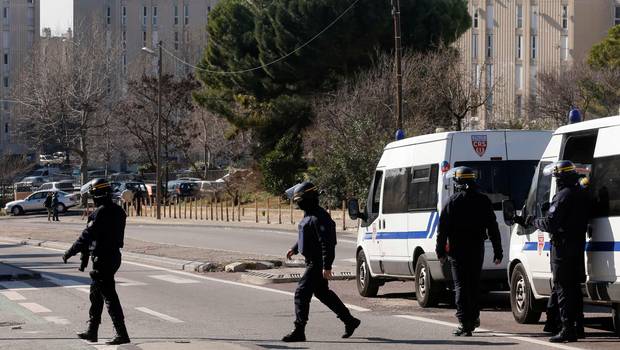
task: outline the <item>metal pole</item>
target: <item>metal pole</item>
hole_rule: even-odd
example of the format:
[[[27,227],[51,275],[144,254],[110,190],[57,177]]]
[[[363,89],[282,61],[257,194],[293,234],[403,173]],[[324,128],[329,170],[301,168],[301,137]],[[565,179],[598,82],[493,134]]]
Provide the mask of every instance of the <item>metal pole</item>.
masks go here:
[[[156,140],[157,144],[156,167],[156,185],[157,189],[156,194],[156,214],[157,220],[161,220],[161,197],[162,193],[161,178],[161,173],[160,169],[161,163],[161,123],[162,101],[162,57],[163,59],[162,41],[159,41],[158,44],[159,51],[158,66],[158,92],[157,115],[157,136]]]
[[[397,123],[397,128],[402,130],[403,126],[402,107],[403,84],[402,81],[402,68],[401,61],[402,57],[401,36],[401,23],[400,0],[391,0],[392,6],[392,11],[394,22],[395,48],[396,73],[397,85],[396,113]]]

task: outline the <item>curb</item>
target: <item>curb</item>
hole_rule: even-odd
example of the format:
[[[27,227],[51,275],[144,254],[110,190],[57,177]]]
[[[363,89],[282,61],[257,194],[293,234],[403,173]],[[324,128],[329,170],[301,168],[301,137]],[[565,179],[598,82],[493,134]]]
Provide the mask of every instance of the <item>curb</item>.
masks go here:
[[[277,273],[276,271],[270,270],[270,272],[264,271],[247,271],[241,275],[241,281],[254,284],[260,285],[284,283],[298,282],[303,275],[303,272]],[[349,271],[341,271],[333,273],[332,281],[337,280],[350,280],[355,279],[355,274]]]
[[[137,253],[127,252],[122,252],[123,256],[127,261],[151,264],[166,268],[195,272],[205,272],[210,270],[219,265],[211,262],[189,261]],[[67,243],[63,243],[54,241],[46,241],[27,239],[16,239],[8,237],[0,237],[0,241],[23,245],[36,246],[62,250],[67,250],[71,245]]]

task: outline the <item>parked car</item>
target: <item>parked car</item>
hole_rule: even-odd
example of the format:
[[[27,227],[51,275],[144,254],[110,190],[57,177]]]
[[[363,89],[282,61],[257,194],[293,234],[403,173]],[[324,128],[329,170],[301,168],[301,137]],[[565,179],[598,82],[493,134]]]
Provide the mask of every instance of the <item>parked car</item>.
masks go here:
[[[39,187],[39,190],[56,190],[71,193],[78,191],[80,189],[76,189],[74,185],[72,180],[61,180],[63,181],[51,182],[45,183]]]
[[[171,183],[171,186],[169,182],[168,192],[170,197],[174,200],[177,198],[196,197],[200,194],[200,185],[198,182],[180,181],[176,181]]]
[[[224,189],[224,183],[215,181],[199,181],[199,193],[200,197],[209,200],[219,200],[222,196]]]
[[[121,195],[125,190],[129,190],[135,194],[135,193],[139,187],[146,196],[148,192],[147,188],[144,182],[136,181],[130,181],[126,182],[115,183],[112,185],[113,193],[112,192],[113,199],[119,200]]]
[[[58,192],[59,196],[59,203],[57,207],[59,212],[65,212],[70,208],[79,204],[79,194],[72,194],[62,191],[54,191],[44,190],[42,191],[37,191],[22,200],[12,201],[6,204],[4,209],[6,213],[10,213],[16,216],[27,212],[40,211],[45,211],[46,209],[44,203],[49,192]]]
[[[44,177],[40,176],[29,176],[24,178],[19,182],[15,184],[15,186],[20,187],[25,187],[38,188],[49,180]]]

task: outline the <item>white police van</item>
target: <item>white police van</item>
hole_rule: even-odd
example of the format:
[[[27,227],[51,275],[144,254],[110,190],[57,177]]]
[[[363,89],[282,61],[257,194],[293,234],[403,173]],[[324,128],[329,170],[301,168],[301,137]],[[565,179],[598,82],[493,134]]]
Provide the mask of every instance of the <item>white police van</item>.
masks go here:
[[[556,185],[552,177],[543,175],[544,167],[558,160],[569,160],[575,163],[580,173],[589,178],[589,189],[594,201],[593,218],[590,223],[586,246],[586,265],[587,281],[584,287],[584,294],[588,301],[612,305],[616,332],[620,333],[620,116],[616,116],[583,122],[560,127],[554,133],[540,161],[533,179],[530,191],[521,215],[541,216],[544,210],[556,192]],[[508,268],[509,280],[511,284],[511,301],[514,318],[520,323],[533,323],[539,320],[541,312],[545,310],[546,298],[551,294],[552,276],[550,268],[550,246],[548,233],[539,231],[534,228],[525,229],[519,225],[513,225]],[[510,217],[514,211],[511,205],[505,209],[504,217],[510,223]]]
[[[479,184],[492,201],[496,210],[501,216],[502,200],[511,199],[518,204],[522,204],[527,195],[531,179],[541,155],[551,136],[551,131],[495,131],[446,132],[414,137],[390,143],[385,148],[374,175],[364,211],[360,213],[358,201],[353,198],[349,203],[349,213],[352,218],[361,218],[357,242],[357,284],[359,293],[363,296],[375,296],[380,286],[391,280],[416,280],[416,293],[418,302],[422,307],[434,306],[446,289],[451,287],[449,268],[440,264],[435,253],[436,235],[440,212],[453,192],[451,180],[447,178],[448,170],[458,166],[469,166],[477,172]],[[494,265],[491,245],[488,240],[482,275],[485,282],[493,282],[493,288],[508,288],[505,272],[506,264]],[[510,231],[500,218],[500,228],[505,255],[508,251]]]

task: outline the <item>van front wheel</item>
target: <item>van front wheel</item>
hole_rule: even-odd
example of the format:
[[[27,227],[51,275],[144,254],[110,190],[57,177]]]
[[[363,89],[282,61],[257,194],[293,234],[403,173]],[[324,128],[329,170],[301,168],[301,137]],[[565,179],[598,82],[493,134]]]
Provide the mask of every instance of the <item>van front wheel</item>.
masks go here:
[[[536,310],[534,297],[531,288],[524,266],[520,263],[516,265],[516,266],[512,275],[511,282],[510,295],[511,307],[514,319],[521,324],[531,324],[536,323],[540,320],[541,312]]]
[[[368,297],[374,297],[378,294],[379,284],[376,279],[372,277],[369,268],[364,252],[360,250],[357,255],[357,260],[356,279],[358,291],[361,296]]]
[[[439,283],[432,278],[430,267],[424,254],[422,254],[418,259],[416,263],[415,274],[416,298],[419,305],[424,308],[437,306],[439,299]]]

